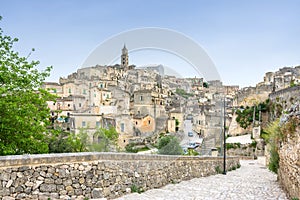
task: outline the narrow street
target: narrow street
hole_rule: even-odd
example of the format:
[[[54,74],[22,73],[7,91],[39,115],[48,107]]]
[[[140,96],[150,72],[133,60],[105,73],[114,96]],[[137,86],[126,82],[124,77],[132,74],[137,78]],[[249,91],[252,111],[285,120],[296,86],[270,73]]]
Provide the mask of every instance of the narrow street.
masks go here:
[[[202,138],[199,138],[198,134],[193,131],[192,128],[192,124],[191,120],[184,120],[184,132],[182,134],[180,145],[183,146],[187,145],[191,142],[197,142],[201,143],[202,142]],[[188,134],[189,132],[193,133],[193,136],[189,136]]]
[[[212,176],[194,179],[176,184],[170,184],[162,188],[149,190],[141,194],[134,193],[118,198],[120,200],[163,200],[167,199],[172,200],[176,199],[195,200],[250,200],[287,200],[288,198],[280,187],[277,181],[277,176],[256,160],[241,160],[241,168],[233,171],[227,172],[227,175],[220,174]]]

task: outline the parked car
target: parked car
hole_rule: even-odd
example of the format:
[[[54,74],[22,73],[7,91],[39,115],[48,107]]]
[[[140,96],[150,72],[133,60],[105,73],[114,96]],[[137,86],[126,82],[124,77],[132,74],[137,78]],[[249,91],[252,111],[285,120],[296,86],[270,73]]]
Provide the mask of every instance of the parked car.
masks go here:
[[[190,142],[188,146],[189,149],[194,149],[200,146],[199,144],[194,142]]]
[[[191,137],[193,137],[193,132],[188,132],[188,136]]]

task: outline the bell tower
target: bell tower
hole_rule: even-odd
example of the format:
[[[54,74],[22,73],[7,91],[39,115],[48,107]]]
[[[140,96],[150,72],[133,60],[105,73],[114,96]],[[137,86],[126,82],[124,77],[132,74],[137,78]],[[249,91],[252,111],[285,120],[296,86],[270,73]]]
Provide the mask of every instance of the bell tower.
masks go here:
[[[125,44],[124,45],[124,46],[122,50],[121,61],[121,66],[125,68],[126,71],[128,68],[128,51]]]

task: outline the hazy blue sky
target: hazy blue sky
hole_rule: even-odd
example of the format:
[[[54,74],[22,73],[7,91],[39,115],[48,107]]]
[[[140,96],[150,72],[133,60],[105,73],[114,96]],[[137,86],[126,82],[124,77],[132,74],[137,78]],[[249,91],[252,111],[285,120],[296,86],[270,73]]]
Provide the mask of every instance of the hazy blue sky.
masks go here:
[[[27,55],[32,47],[36,49],[31,58],[41,60],[40,69],[51,64],[54,68],[48,81],[58,81],[59,76],[65,76],[77,70],[92,51],[100,44],[112,36],[131,29],[147,27],[158,27],[172,29],[188,36],[200,45],[214,62],[225,84],[245,86],[254,85],[263,80],[264,73],[268,71],[274,71],[281,67],[300,65],[300,0],[291,1],[261,0],[244,1],[238,0],[234,1],[200,0],[147,0],[93,0],[63,0],[42,1],[38,0],[0,0],[0,14],[3,18],[0,25],[4,33],[20,39],[14,48],[23,55]],[[184,61],[172,55],[158,51],[150,51],[130,53],[130,63],[138,65],[153,64],[164,64],[185,76],[200,76],[193,72],[192,67]],[[126,44],[129,48],[131,44]]]

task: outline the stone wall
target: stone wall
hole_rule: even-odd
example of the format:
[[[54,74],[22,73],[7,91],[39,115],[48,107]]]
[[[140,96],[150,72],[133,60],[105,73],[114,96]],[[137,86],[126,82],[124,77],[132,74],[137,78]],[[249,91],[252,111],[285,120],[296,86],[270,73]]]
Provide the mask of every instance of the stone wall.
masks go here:
[[[289,135],[287,141],[283,142],[279,151],[279,158],[280,156],[278,175],[279,180],[284,189],[286,190],[290,197],[291,198],[296,198],[300,199],[300,131],[298,128],[298,131],[293,135]]]
[[[283,104],[283,108],[287,108],[296,103],[298,104],[300,101],[300,86],[294,86],[296,87],[291,87],[274,92],[269,95],[269,99],[274,103],[278,102],[279,103]]]
[[[228,156],[233,156],[244,157],[248,157],[250,160],[250,158],[254,159],[256,156],[255,151],[255,147],[254,147],[249,144],[239,144],[240,147],[237,147],[239,146],[235,144],[231,144],[236,147],[235,148],[231,148],[227,149],[227,152],[226,152]]]
[[[222,169],[223,161],[222,157],[198,157],[176,156],[145,155],[133,154],[108,153],[71,153],[67,154],[54,154],[36,155],[8,156],[0,157],[0,198],[7,199],[84,199],[105,197],[111,199],[131,192],[131,188],[136,187],[142,190],[161,187],[169,183],[179,182],[184,180],[216,174],[217,169]],[[240,163],[237,157],[227,157],[227,168],[231,169],[235,167]]]
[[[255,87],[250,87],[242,88],[238,93],[235,98],[234,106],[239,106],[243,105],[244,106],[251,106],[256,103],[265,101],[268,97],[268,96],[272,91],[272,86],[270,85],[258,85]]]

